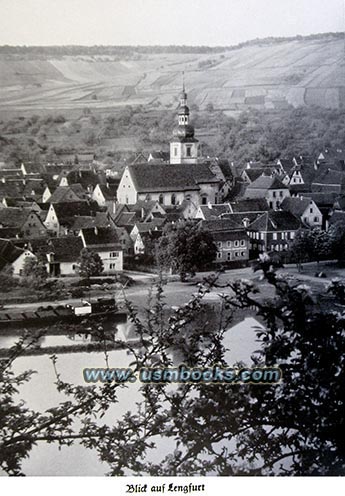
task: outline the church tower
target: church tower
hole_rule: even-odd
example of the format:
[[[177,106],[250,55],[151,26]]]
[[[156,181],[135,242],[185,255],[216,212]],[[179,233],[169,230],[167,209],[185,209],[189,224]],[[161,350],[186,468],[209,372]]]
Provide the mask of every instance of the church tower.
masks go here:
[[[189,117],[190,113],[187,104],[187,95],[185,91],[184,82],[183,87],[180,97],[180,102],[178,114],[178,126],[173,131],[173,137],[170,143],[170,164],[195,164],[198,160],[198,141],[194,136],[194,127],[189,124]]]

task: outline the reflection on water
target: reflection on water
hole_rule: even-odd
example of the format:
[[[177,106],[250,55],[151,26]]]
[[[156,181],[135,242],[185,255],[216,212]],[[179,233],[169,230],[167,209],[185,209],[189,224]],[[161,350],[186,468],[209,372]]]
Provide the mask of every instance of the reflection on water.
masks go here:
[[[23,462],[23,471],[28,475],[76,475],[103,476],[108,470],[108,466],[100,461],[94,451],[88,450],[78,444],[71,447],[62,447],[60,451],[54,444],[42,443],[33,448],[29,458]],[[14,364],[14,372],[19,373],[29,369],[35,370],[39,373],[33,375],[29,383],[25,383],[20,389],[20,397],[24,399],[30,408],[41,411],[51,407],[65,400],[65,396],[56,391],[54,370],[48,355],[28,356],[17,359]],[[255,319],[249,318],[225,332],[224,344],[229,350],[226,354],[226,360],[230,366],[239,361],[250,363],[250,356],[258,347],[254,330],[259,325]],[[59,354],[57,366],[62,380],[76,384],[84,385],[82,372],[85,367],[106,367],[104,353],[96,352],[80,352],[72,354]],[[139,388],[141,383],[130,383],[119,390],[119,401],[111,407],[101,422],[113,424],[127,411],[135,410],[137,402],[141,399]],[[109,351],[109,367],[127,367],[132,358],[123,350]],[[172,446],[171,441],[159,438],[156,441],[157,447],[151,459],[158,462],[168,451]],[[45,346],[57,345],[76,342],[69,336],[58,336],[51,335],[43,337]],[[121,339],[132,334],[128,324],[118,324],[116,336]],[[4,346],[19,336],[0,336],[0,347]],[[174,357],[177,366],[179,356],[175,352]]]

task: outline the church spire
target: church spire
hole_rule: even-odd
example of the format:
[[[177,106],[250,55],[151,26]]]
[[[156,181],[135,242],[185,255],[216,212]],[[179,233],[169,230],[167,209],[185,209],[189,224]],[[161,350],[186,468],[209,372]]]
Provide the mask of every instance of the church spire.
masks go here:
[[[187,105],[187,94],[185,88],[184,73],[182,73],[183,78],[182,81],[182,91],[180,94],[180,103],[178,111],[178,126],[173,131],[173,138],[170,144],[170,161],[172,164],[183,163],[197,163],[198,157],[198,141],[194,136],[194,127],[189,122],[189,117],[190,113],[189,108]]]

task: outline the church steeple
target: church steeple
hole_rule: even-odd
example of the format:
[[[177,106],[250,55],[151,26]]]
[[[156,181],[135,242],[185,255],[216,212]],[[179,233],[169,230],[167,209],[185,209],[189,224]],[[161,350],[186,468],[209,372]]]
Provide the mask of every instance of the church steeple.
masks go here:
[[[182,91],[180,94],[180,103],[178,113],[178,126],[173,131],[173,138],[170,144],[170,163],[174,164],[189,163],[196,163],[198,158],[198,140],[195,139],[194,134],[194,127],[188,123],[190,114],[189,108],[187,105],[187,94],[185,90],[184,78],[183,83]]]

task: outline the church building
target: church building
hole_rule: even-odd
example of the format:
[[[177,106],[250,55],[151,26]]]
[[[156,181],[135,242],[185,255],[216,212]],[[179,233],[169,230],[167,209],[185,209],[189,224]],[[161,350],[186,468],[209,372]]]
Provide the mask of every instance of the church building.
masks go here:
[[[211,203],[213,204],[221,202],[223,180],[211,170],[209,164],[203,162],[199,154],[198,140],[194,136],[194,128],[189,121],[190,113],[187,103],[187,95],[183,85],[178,113],[178,125],[173,131],[173,135],[170,145],[170,163],[159,164],[147,163],[136,163],[125,168],[117,191],[117,199],[120,204],[134,204],[140,201],[156,201],[163,205],[178,205],[189,201],[191,217],[199,205]]]

